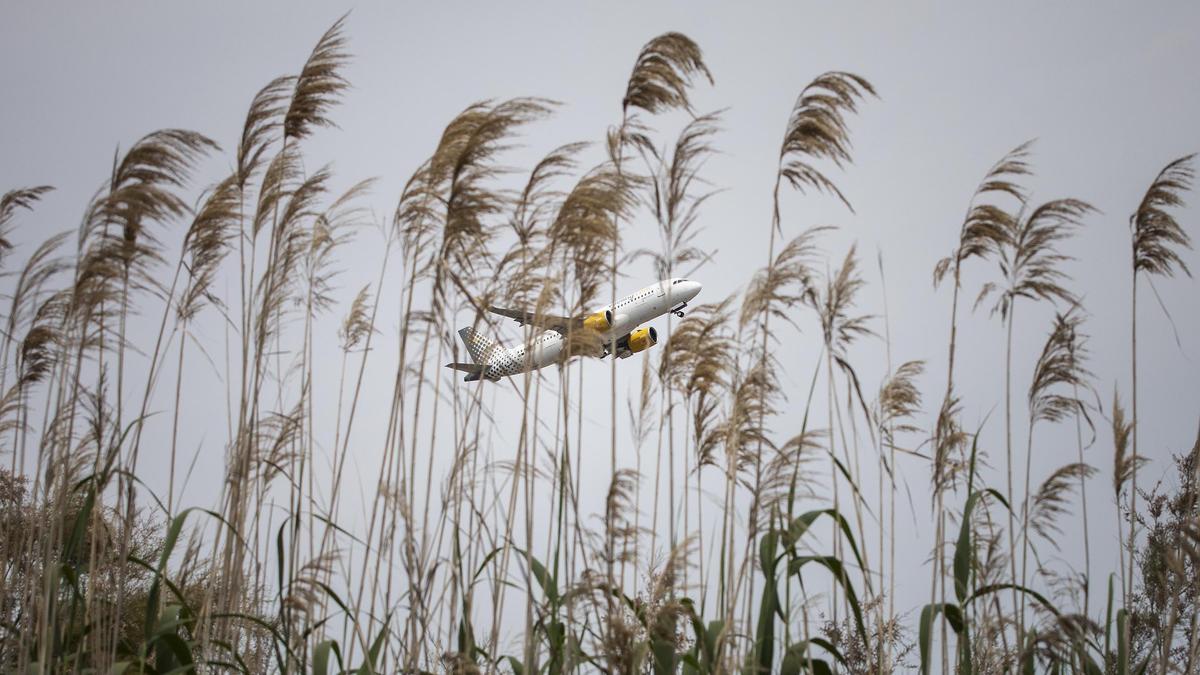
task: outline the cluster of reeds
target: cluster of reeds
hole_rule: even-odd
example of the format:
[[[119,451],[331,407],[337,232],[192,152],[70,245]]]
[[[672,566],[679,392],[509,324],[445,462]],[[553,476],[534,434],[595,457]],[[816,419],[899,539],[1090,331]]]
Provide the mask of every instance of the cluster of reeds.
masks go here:
[[[525,98],[473,103],[452,119],[415,167],[382,231],[383,259],[372,280],[340,307],[341,248],[367,224],[368,180],[335,192],[332,169],[304,164],[305,142],[332,117],[345,88],[346,42],[341,19],[323,35],[296,75],[275,78],[256,94],[233,144],[228,175],[197,191],[193,171],[218,143],[190,130],[154,131],[119,154],[73,236],[60,233],[34,246],[18,269],[13,232],[50,188],[11,190],[0,201],[0,263],[11,280],[0,348],[0,517],[0,668],[10,672],[336,672],[889,673],[897,671],[1139,673],[1194,672],[1200,663],[1198,445],[1179,460],[1179,490],[1138,489],[1136,301],[1139,283],[1183,270],[1191,239],[1175,217],[1194,176],[1190,155],[1166,166],[1131,215],[1131,409],[1102,405],[1088,360],[1086,308],[1067,271],[1074,231],[1103,217],[1081,199],[1033,200],[1030,144],[1020,145],[989,169],[970,200],[953,251],[933,272],[952,286],[945,387],[939,400],[921,395],[924,360],[892,364],[889,322],[859,309],[868,286],[856,247],[831,260],[824,249],[834,229],[786,212],[787,192],[851,204],[835,180],[852,162],[851,117],[876,90],[859,74],[825,72],[801,90],[782,130],[764,267],[746,278],[744,292],[668,318],[663,346],[620,367],[642,372],[627,400],[629,440],[623,439],[615,359],[609,383],[584,381],[595,335],[569,334],[570,356],[557,369],[466,387],[440,365],[457,356],[456,327],[488,325],[493,300],[548,313],[580,313],[615,296],[618,275],[645,260],[653,277],[684,276],[710,262],[701,214],[717,190],[703,176],[721,134],[721,112],[696,113],[693,87],[714,81],[698,44],[676,32],[655,37],[637,54],[613,129],[593,131],[599,158],[584,141],[557,147],[522,176],[504,160],[520,132],[556,110],[553,101]],[[1002,454],[963,421],[955,366],[965,265],[995,268],[976,296],[1000,318],[1006,339]],[[184,508],[181,415],[192,403],[185,362],[198,356],[213,363],[227,392],[225,435],[213,421],[203,448],[224,470],[219,496]],[[897,580],[914,578],[896,562],[904,467],[928,471],[934,528],[927,604],[897,608]],[[1111,442],[1121,556],[1113,565],[1090,557],[1085,448]],[[582,467],[598,467],[585,410],[610,408],[608,475],[601,505],[590,509]],[[1014,361],[1016,307],[1054,306],[1043,350],[1032,364]],[[1040,430],[1074,424],[1077,447],[1055,472],[1033,475]],[[1084,570],[1069,570],[1041,555],[1075,513],[1084,532]],[[363,418],[365,381],[381,370],[391,376],[392,394],[381,415]],[[887,371],[877,388],[860,377],[856,362],[863,345],[887,351]],[[378,458],[358,514],[347,469],[353,455]],[[149,452],[170,457],[165,495],[150,489],[138,461]],[[654,222],[658,247],[627,246],[630,222]],[[337,383],[322,379],[326,333],[339,341]],[[1032,370],[1024,416],[1013,408],[1012,374]],[[1109,577],[1103,611],[1088,604],[1093,579]],[[819,337],[818,354],[793,350],[797,330]],[[654,127],[664,113],[686,120],[673,138]],[[784,371],[808,384],[801,397],[785,395]],[[224,344],[203,344],[201,326],[216,326]],[[139,315],[158,326],[152,335],[129,330]],[[383,304],[396,312],[396,332],[381,323]]]

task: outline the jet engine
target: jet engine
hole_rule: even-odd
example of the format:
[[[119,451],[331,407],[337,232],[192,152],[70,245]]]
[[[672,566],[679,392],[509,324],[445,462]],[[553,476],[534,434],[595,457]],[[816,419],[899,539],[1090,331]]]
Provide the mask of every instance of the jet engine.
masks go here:
[[[630,333],[627,343],[629,354],[638,353],[647,349],[653,346],[657,343],[657,330],[653,327],[643,327],[635,330]]]
[[[611,310],[605,310],[591,315],[585,318],[583,322],[584,327],[597,332],[605,332],[611,328],[613,316]]]

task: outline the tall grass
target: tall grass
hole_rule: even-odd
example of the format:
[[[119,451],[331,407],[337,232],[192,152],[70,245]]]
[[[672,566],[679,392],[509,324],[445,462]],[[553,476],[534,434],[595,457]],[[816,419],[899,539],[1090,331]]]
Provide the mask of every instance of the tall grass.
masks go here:
[[[586,363],[600,347],[588,330],[568,335],[570,356],[556,368],[495,383],[462,384],[440,364],[459,357],[456,328],[496,329],[488,304],[511,304],[550,314],[583,312],[616,294],[618,276],[688,276],[714,261],[704,211],[722,188],[706,181],[706,160],[721,148],[721,113],[694,114],[694,84],[713,81],[699,44],[676,32],[652,38],[635,58],[614,128],[553,149],[525,170],[509,151],[558,106],[536,98],[479,101],[462,109],[417,159],[387,222],[374,222],[372,180],[348,182],[304,160],[310,138],[335,123],[349,57],[344,18],[323,34],[296,73],[271,80],[252,99],[241,130],[232,130],[228,173],[206,187],[195,176],[219,145],[196,131],[152,131],[117,155],[75,232],[29,242],[47,187],[11,190],[0,199],[0,264],[10,280],[0,345],[0,508],[3,514],[0,665],[6,672],[515,672],[710,673],[1073,672],[1191,672],[1200,661],[1196,477],[1200,444],[1178,458],[1179,485],[1139,490],[1137,334],[1137,282],[1186,271],[1187,225],[1176,220],[1192,180],[1191,155],[1168,164],[1133,213],[1132,408],[1102,405],[1088,361],[1086,294],[1068,276],[1073,232],[1103,220],[1084,200],[1033,201],[1031,145],[1023,143],[986,170],[935,281],[952,280],[945,384],[938,402],[921,389],[928,363],[903,354],[892,367],[891,325],[911,317],[870,317],[857,246],[829,254],[837,227],[812,225],[795,205],[822,198],[851,206],[834,177],[852,169],[852,116],[876,90],[864,77],[839,71],[815,76],[788,113],[765,226],[742,234],[766,240],[766,266],[740,277],[744,292],[691,308],[656,351],[608,369],[609,383]],[[975,305],[991,300],[1005,339],[1002,481],[991,485],[989,419],[967,428],[958,391],[959,336],[964,265],[974,260],[995,266]],[[931,503],[928,603],[897,608],[898,588],[916,578],[896,562],[906,470],[927,472]],[[1087,507],[1074,509],[1097,469],[1084,461],[1085,432],[1113,448],[1112,485],[1123,552],[1116,565],[1091,561]],[[1057,307],[1041,352],[1027,364],[1014,346],[1017,300]],[[202,453],[222,475],[219,491],[187,498],[196,407],[205,406]],[[1046,428],[1075,424],[1076,455],[1046,476],[1034,475]],[[1086,568],[1074,577],[1048,554],[1079,512]],[[345,274],[347,241],[379,236],[379,267]],[[888,367],[877,386],[861,377],[860,358],[883,347]],[[606,387],[611,423],[598,440],[588,415]],[[194,361],[208,362],[227,395],[209,400]],[[1033,373],[1023,412],[1012,405],[1013,373]],[[632,227],[650,219],[659,245],[634,250]],[[371,375],[391,377],[391,399],[366,401]],[[1088,589],[1108,587],[1103,613],[1088,605]],[[165,457],[166,477],[150,476],[147,454]],[[1013,431],[1025,423],[1024,480]],[[802,351],[797,332],[812,333],[820,347]],[[622,402],[618,369],[637,385]],[[607,473],[591,458],[608,441]],[[802,397],[786,396],[789,377],[803,383]],[[628,417],[629,444],[618,436],[618,418]]]

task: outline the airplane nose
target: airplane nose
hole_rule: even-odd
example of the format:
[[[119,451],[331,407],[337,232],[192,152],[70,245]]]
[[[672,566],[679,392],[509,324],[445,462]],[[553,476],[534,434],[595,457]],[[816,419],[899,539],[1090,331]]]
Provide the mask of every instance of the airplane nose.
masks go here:
[[[689,280],[684,284],[686,291],[687,299],[690,300],[700,293],[702,288],[702,284],[698,282]]]

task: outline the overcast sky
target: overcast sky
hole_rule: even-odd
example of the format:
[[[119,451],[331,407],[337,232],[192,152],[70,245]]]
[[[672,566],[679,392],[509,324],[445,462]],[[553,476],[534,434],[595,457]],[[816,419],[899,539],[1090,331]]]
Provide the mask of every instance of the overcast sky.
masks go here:
[[[694,276],[705,284],[701,302],[738,292],[766,256],[772,180],[783,127],[798,90],[824,70],[849,70],[870,79],[880,93],[851,122],[855,164],[834,177],[857,212],[824,197],[785,199],[783,228],[789,237],[816,223],[839,226],[824,242],[833,264],[857,241],[868,283],[863,311],[884,314],[876,255],[883,255],[893,360],[927,359],[926,408],[935,408],[943,381],[949,297],[930,284],[934,263],[951,250],[972,191],[990,164],[1022,141],[1037,138],[1028,186],[1037,200],[1074,196],[1097,206],[1080,235],[1065,245],[1075,290],[1085,297],[1094,373],[1106,410],[1116,385],[1128,399],[1129,328],[1128,217],[1157,171],[1170,160],[1200,149],[1200,3],[1021,3],[953,5],[789,3],[748,7],[740,3],[480,3],[363,3],[347,19],[353,88],[333,115],[340,128],[320,131],[304,148],[309,169],[331,161],[340,186],[371,176],[380,178],[367,203],[382,218],[391,212],[401,187],[452,115],[477,99],[532,95],[562,101],[558,115],[529,129],[510,163],[521,167],[562,142],[599,139],[618,120],[625,81],[641,44],[665,30],[684,31],[701,45],[716,82],[696,89],[697,111],[725,109],[717,149],[702,175],[723,192],[704,206],[700,244],[719,253]],[[25,223],[17,239],[27,242],[76,226],[88,199],[106,177],[115,150],[162,126],[195,129],[232,148],[252,94],[274,76],[296,71],[321,33],[344,11],[325,3],[6,3],[0,13],[0,189],[47,183],[58,187]],[[1141,450],[1155,461],[1145,472],[1151,480],[1170,475],[1168,457],[1192,447],[1200,417],[1200,300],[1194,280],[1158,280],[1157,290],[1176,323],[1180,345],[1147,287],[1140,305]],[[1003,337],[998,320],[982,311],[962,318],[960,388],[968,428],[992,414],[983,442],[997,470],[1002,460]],[[1103,471],[1091,481],[1097,566],[1112,570],[1111,434],[1102,426],[1087,459]],[[900,468],[914,493],[913,517],[898,519],[897,537],[914,542],[908,561],[927,580],[924,554],[931,549],[925,464],[915,459]],[[1049,308],[1026,305],[1018,311],[1014,385],[1016,410],[1053,315]],[[786,380],[795,410],[820,338],[810,318],[802,317],[803,335],[786,339]],[[372,279],[380,261],[378,236],[366,233],[344,253],[343,299]],[[1034,482],[1074,456],[1074,427],[1046,431],[1036,450]],[[225,428],[210,428],[213,414],[197,394],[184,428],[209,458],[219,457]],[[379,377],[368,383],[367,428],[384,421],[394,363],[379,361]],[[872,390],[886,371],[883,342],[863,342],[851,355]],[[587,415],[598,439],[595,468],[608,472],[607,400]],[[219,463],[199,468],[186,498],[203,504],[218,486]],[[631,245],[650,242],[651,220],[643,212],[628,225]],[[627,293],[649,283],[648,268],[631,268],[619,287]],[[976,264],[965,282],[967,298],[996,271]],[[1060,556],[1079,566],[1078,533],[1068,528]],[[216,180],[231,161],[228,154],[206,164],[199,183]],[[1178,214],[1195,237],[1200,237],[1200,210],[1193,205]],[[371,476],[378,450],[364,447],[355,471]],[[637,382],[638,363],[622,363],[621,390]],[[662,119],[660,142],[673,138],[679,119]],[[199,327],[202,338],[220,343],[221,327]],[[919,587],[898,602],[906,608],[921,602]],[[779,426],[784,437],[800,423],[789,414]],[[607,380],[607,364],[588,371],[593,381]],[[146,472],[166,471],[161,458],[146,460]],[[384,340],[398,334],[394,319],[382,327]],[[1200,255],[1187,252],[1185,260],[1200,270]]]

